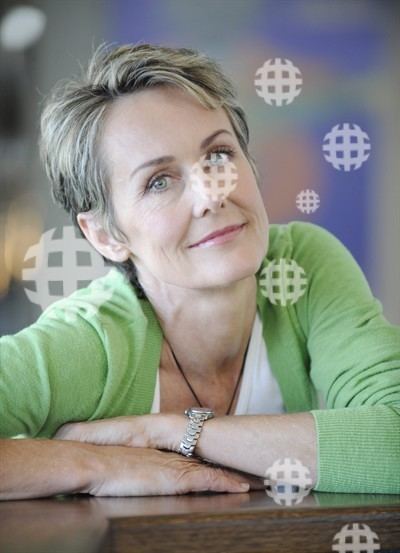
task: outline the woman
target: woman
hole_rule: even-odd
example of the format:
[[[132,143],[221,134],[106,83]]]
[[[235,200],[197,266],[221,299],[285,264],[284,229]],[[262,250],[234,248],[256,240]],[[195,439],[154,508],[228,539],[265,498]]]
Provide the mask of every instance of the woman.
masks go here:
[[[97,49],[83,78],[62,83],[48,99],[42,115],[40,148],[55,200],[68,211],[81,233],[114,266],[109,274],[46,310],[32,326],[0,340],[2,365],[0,434],[4,439],[23,433],[28,440],[1,440],[8,483],[1,483],[1,499],[84,492],[99,495],[151,495],[184,493],[201,490],[238,491],[239,480],[259,489],[268,468],[288,458],[305,466],[309,485],[317,491],[400,493],[400,328],[388,323],[351,253],[330,233],[314,224],[295,221],[287,225],[269,225],[259,188],[257,170],[248,148],[249,137],[245,114],[237,102],[234,88],[216,63],[194,50],[139,44]],[[197,442],[190,442],[190,423],[185,409],[204,407],[204,418],[197,423]],[[95,292],[98,281],[113,294],[99,305]],[[231,232],[210,240],[208,235],[232,225]],[[73,325],[64,315],[76,309]],[[90,305],[98,307],[94,317]],[[318,404],[319,395],[327,409]]]

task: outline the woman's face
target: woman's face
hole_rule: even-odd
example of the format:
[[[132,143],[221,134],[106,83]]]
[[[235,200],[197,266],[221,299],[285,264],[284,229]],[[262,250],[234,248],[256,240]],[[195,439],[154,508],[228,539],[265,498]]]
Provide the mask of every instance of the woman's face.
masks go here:
[[[228,117],[223,109],[207,110],[187,93],[177,88],[158,87],[123,96],[112,105],[105,122],[102,150],[111,175],[111,194],[118,225],[130,240],[116,259],[122,261],[130,257],[136,265],[139,279],[146,292],[168,284],[186,288],[222,287],[253,274],[257,271],[268,249],[268,218],[252,169],[240,147]],[[201,187],[192,186],[193,167],[203,159],[221,164],[230,161],[236,170],[236,186],[224,197],[222,205],[213,196],[201,193]],[[188,247],[210,233],[230,225],[247,223],[233,240],[209,247]],[[163,156],[174,156],[174,161],[138,169],[144,163]],[[202,151],[199,145],[219,129],[227,131],[218,134]],[[210,155],[226,149],[235,151],[232,156],[228,153]]]

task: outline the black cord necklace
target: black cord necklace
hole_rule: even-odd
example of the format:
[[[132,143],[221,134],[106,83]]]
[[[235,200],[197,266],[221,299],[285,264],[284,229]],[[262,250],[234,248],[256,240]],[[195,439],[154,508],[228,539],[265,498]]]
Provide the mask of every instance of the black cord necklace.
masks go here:
[[[226,415],[228,415],[232,406],[233,401],[240,381],[243,373],[244,368],[248,350],[250,342],[250,338],[249,340],[246,349],[241,369],[235,388],[229,407],[227,412]],[[171,351],[177,365],[179,369],[187,383],[193,395],[198,403],[200,407],[204,407],[199,400],[194,391],[192,387],[186,377],[173,351],[171,345],[170,347]]]

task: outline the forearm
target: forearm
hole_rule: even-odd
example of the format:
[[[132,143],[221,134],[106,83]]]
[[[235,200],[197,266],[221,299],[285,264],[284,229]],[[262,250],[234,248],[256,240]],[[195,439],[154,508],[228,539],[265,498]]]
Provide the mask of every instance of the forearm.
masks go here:
[[[275,461],[287,457],[298,460],[309,469],[313,487],[317,481],[317,441],[315,425],[313,417],[309,412],[280,415],[238,415],[212,418],[204,423],[195,451],[196,455],[222,465],[259,476],[265,478],[265,472]],[[180,417],[176,422],[175,433],[180,435],[174,446],[179,448],[179,442],[183,435],[188,419]]]
[[[79,493],[87,487],[91,471],[91,452],[95,446],[78,442],[41,439],[0,439],[0,500],[6,500],[43,497],[65,493]]]

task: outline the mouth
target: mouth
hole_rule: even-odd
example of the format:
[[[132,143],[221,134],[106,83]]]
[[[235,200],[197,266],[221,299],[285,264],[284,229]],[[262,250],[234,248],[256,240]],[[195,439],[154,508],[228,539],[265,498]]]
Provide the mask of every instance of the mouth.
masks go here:
[[[209,235],[205,238],[199,242],[188,247],[193,249],[194,247],[201,248],[209,247],[220,244],[223,244],[232,240],[238,236],[247,223],[247,222],[240,225],[232,225],[218,231]]]

